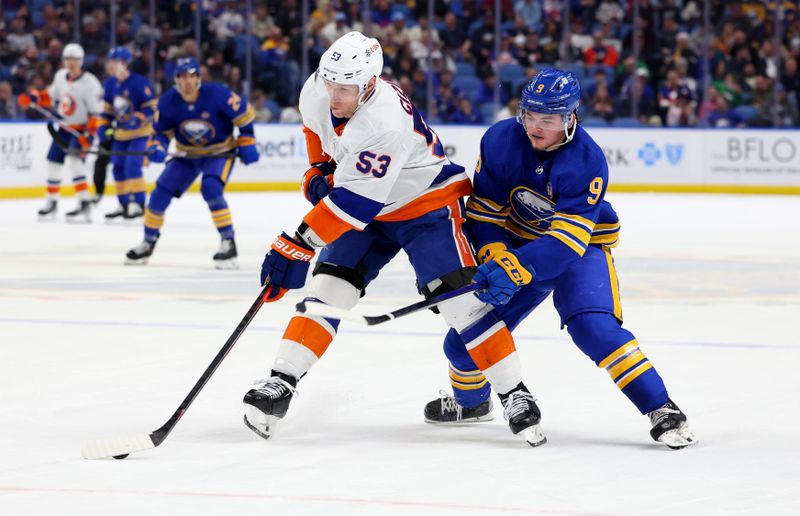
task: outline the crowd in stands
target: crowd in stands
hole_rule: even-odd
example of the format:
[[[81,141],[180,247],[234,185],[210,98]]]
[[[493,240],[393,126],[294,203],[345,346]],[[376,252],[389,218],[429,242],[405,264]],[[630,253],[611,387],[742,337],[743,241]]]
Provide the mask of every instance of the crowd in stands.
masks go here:
[[[583,97],[580,115],[588,125],[737,127],[762,126],[795,127],[800,121],[798,111],[800,24],[796,3],[783,1],[782,15],[776,24],[777,2],[710,0],[709,32],[703,24],[705,0],[638,0],[638,18],[634,19],[634,0],[500,0],[501,23],[495,24],[495,0],[439,0],[434,2],[433,19],[428,18],[428,3],[420,0],[371,0],[367,11],[363,0],[310,0],[305,32],[300,0],[252,0],[253,12],[246,18],[244,0],[203,0],[200,33],[201,48],[196,48],[194,0],[156,2],[156,25],[148,25],[148,0],[118,2],[116,27],[110,27],[109,0],[80,1],[80,39],[87,54],[85,67],[102,79],[113,28],[117,44],[128,45],[136,56],[132,69],[147,76],[150,70],[150,40],[155,39],[155,87],[160,91],[171,86],[173,65],[178,57],[192,55],[201,59],[203,81],[220,81],[244,94],[248,22],[251,30],[252,87],[249,94],[260,122],[298,122],[297,100],[303,81],[303,57],[307,55],[308,71],[313,71],[327,45],[352,29],[380,38],[385,52],[385,78],[397,82],[432,123],[487,124],[516,113],[516,98],[527,80],[541,68],[555,66],[568,69],[581,78]],[[0,24],[0,118],[36,118],[35,112],[23,112],[14,99],[29,87],[42,88],[51,81],[64,45],[74,40],[74,1],[58,0],[4,0]],[[775,46],[777,28],[781,45]]]

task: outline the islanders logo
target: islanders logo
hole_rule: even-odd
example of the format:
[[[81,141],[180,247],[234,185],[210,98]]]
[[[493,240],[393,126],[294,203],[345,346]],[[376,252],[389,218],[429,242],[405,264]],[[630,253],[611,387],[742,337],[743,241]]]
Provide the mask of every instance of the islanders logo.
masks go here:
[[[554,202],[551,200],[526,187],[522,186],[514,189],[511,194],[511,201],[512,215],[517,221],[529,226],[540,230],[544,230],[548,229],[553,217],[554,211]]]
[[[74,98],[70,95],[66,93],[59,102],[59,111],[61,115],[66,117],[74,115],[77,110],[77,104]]]
[[[186,140],[188,144],[195,146],[205,146],[215,137],[215,130],[212,124],[204,120],[198,119],[190,119],[181,123],[179,129],[180,132]]]

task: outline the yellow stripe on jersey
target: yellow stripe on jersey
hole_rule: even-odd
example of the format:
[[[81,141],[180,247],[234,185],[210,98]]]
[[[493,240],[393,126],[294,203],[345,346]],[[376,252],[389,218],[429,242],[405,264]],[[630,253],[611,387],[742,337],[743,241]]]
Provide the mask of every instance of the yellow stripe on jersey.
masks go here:
[[[503,208],[493,203],[490,206],[485,200],[477,199],[470,197],[466,204],[467,208],[480,212],[497,216],[506,216],[510,212],[510,208]]]
[[[468,199],[468,204],[473,200],[486,206],[490,209],[498,213],[504,212],[508,212],[509,208],[502,206],[487,198],[480,197],[473,195]]]
[[[578,215],[573,214],[569,214],[561,212],[555,212],[553,216],[555,218],[561,218],[570,220],[576,224],[584,226],[590,233],[596,224],[590,220]]]
[[[610,284],[612,293],[614,315],[618,320],[622,321],[622,312],[620,298],[618,278],[610,249],[605,247],[603,248],[605,255],[609,273]]]
[[[568,236],[562,233],[556,232],[548,232],[547,234],[557,239],[566,245],[580,256],[582,256],[585,252],[585,247],[581,247],[581,245]]]
[[[221,176],[221,180],[223,184],[227,183],[228,178],[232,168],[232,166],[234,162],[234,158],[232,157],[226,161]]]
[[[232,136],[221,142],[204,147],[200,147],[182,144],[176,141],[176,149],[181,152],[185,152],[187,155],[196,156],[204,156],[214,154],[218,154],[226,152],[236,148],[236,143]]]
[[[548,233],[558,230],[566,232],[578,239],[584,246],[588,245],[591,235],[589,231],[587,231],[585,227],[576,225],[571,222],[560,219],[555,219],[551,225]]]
[[[473,211],[467,210],[466,214],[466,218],[481,222],[486,222],[494,224],[501,227],[505,227],[505,220],[500,220],[486,216],[482,216],[477,214]]]
[[[147,101],[141,105],[140,109],[144,109],[150,107],[151,107],[155,109],[157,107],[158,99],[154,99]]]
[[[248,102],[246,111],[242,114],[232,120],[233,124],[239,127],[244,126],[254,121],[255,117],[255,112],[251,104]]]

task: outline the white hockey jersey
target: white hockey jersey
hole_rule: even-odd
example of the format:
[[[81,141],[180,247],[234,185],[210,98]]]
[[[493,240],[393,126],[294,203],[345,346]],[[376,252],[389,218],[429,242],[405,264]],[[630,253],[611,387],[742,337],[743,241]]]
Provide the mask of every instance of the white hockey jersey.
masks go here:
[[[67,68],[62,68],[56,72],[53,82],[47,89],[48,94],[54,104],[57,104],[57,113],[64,122],[71,126],[86,126],[90,116],[97,116],[103,111],[103,88],[98,79],[92,74],[85,71],[75,80],[69,80]]]
[[[323,152],[335,160],[334,189],[303,219],[325,243],[329,243],[349,229],[363,229],[371,220],[388,221],[410,220],[436,209],[448,206],[471,192],[471,183],[463,167],[452,164],[446,156],[442,144],[398,86],[379,79],[373,93],[351,118],[337,127],[333,124],[340,122],[332,117],[323,79],[315,79],[315,73],[306,82],[300,94],[300,111],[306,128],[318,136]]]

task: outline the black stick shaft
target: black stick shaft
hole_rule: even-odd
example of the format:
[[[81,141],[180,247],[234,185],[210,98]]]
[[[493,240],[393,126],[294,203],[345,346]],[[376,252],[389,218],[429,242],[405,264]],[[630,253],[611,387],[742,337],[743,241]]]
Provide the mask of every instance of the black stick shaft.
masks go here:
[[[268,282],[234,331],[195,384],[177,409],[165,424],[150,434],[154,446],[160,445],[174,428],[222,362],[228,354],[254,318],[262,306],[271,286]]]

